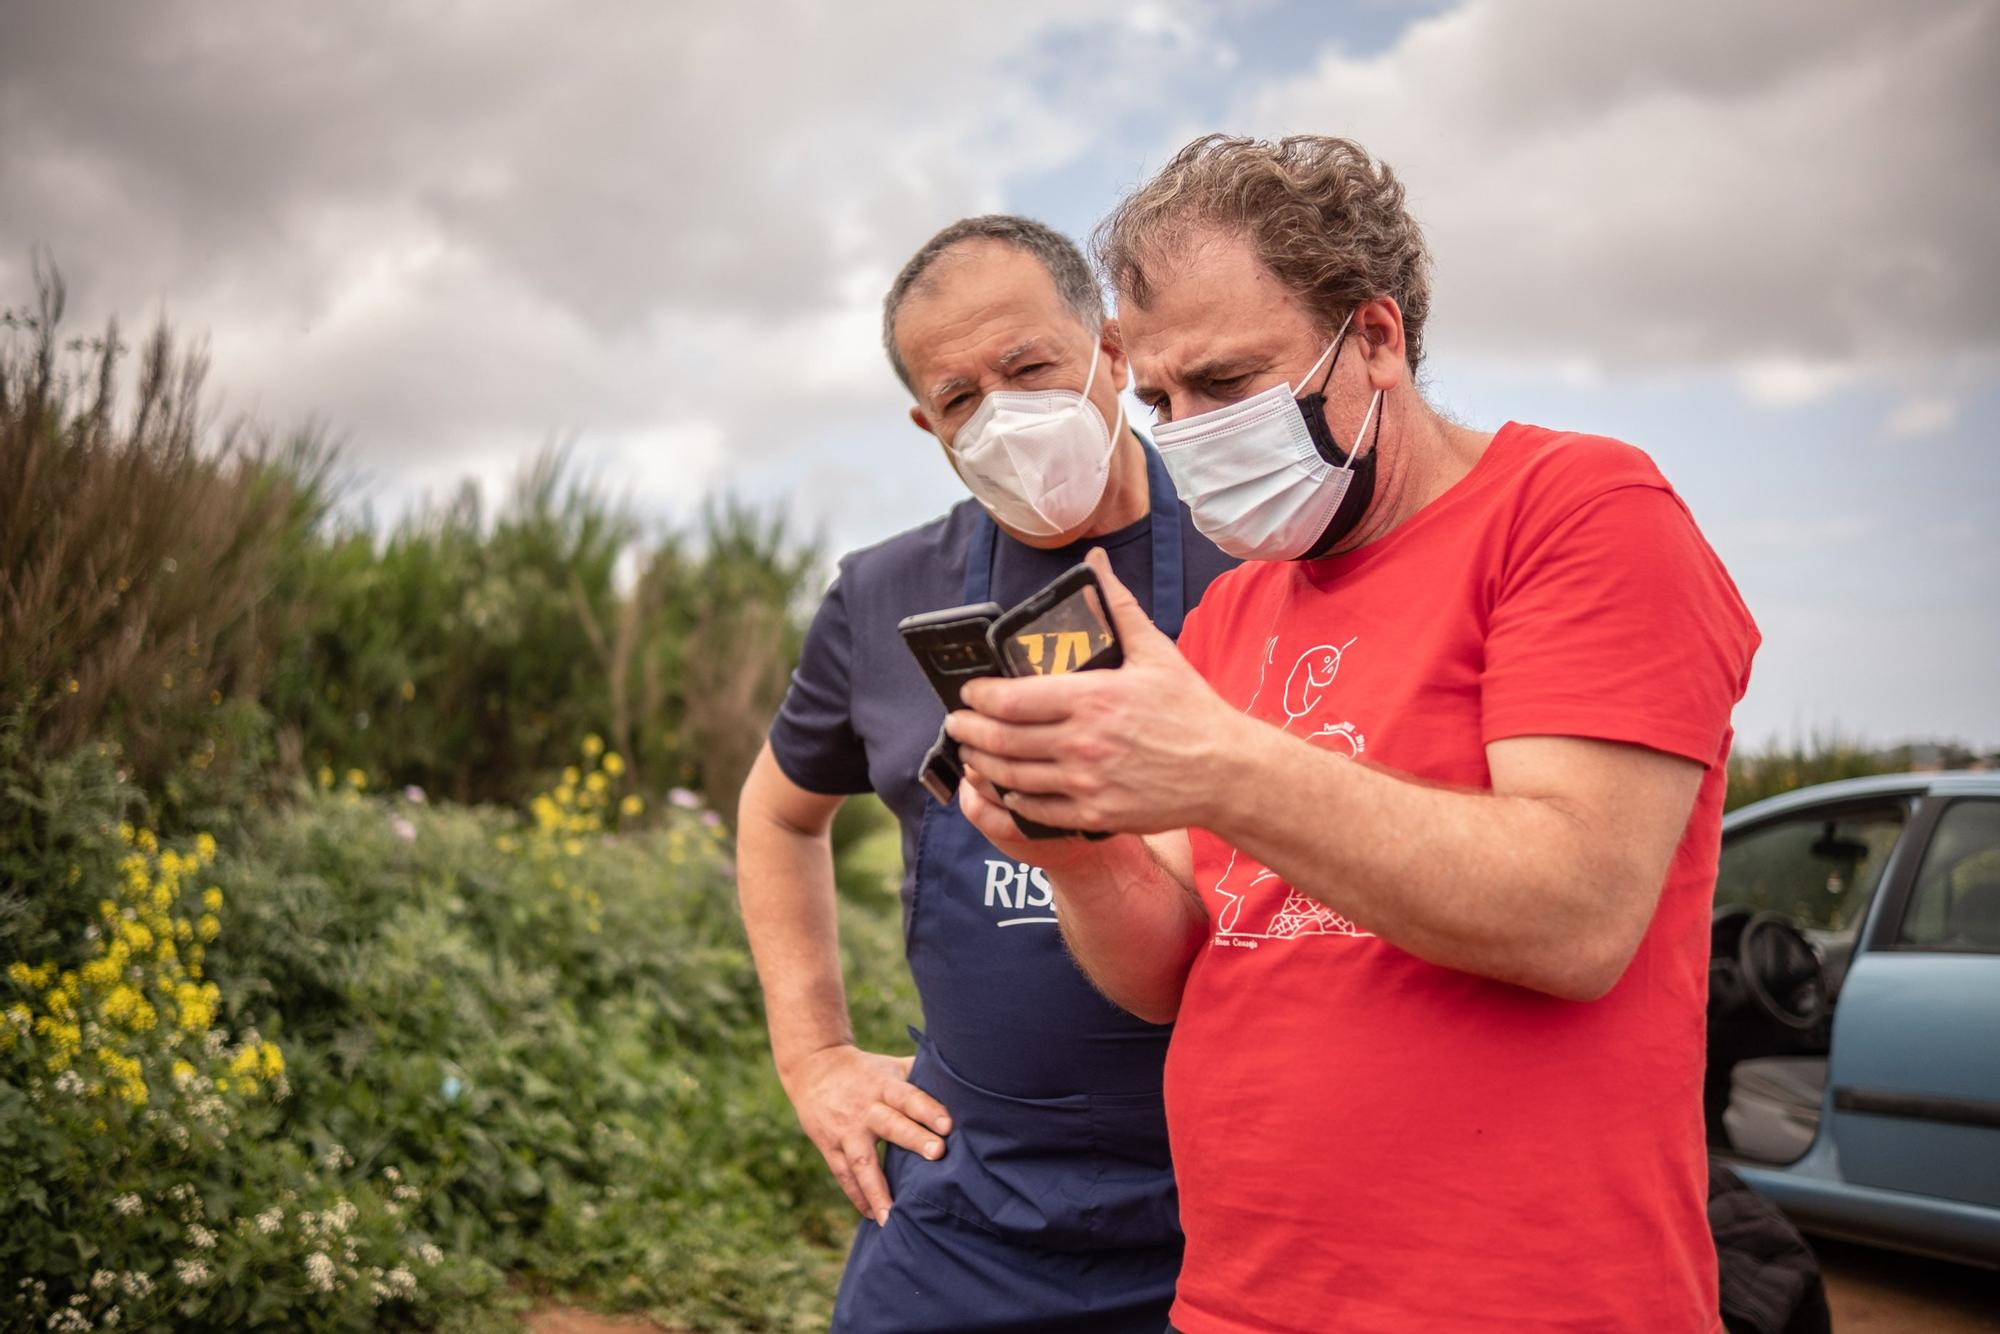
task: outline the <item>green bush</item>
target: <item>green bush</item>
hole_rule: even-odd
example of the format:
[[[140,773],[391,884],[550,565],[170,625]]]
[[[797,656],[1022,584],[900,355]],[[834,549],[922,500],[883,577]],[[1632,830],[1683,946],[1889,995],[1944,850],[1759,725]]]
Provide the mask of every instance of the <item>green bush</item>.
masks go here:
[[[337,503],[349,485],[337,454],[312,430],[280,442],[242,422],[219,431],[204,386],[208,363],[161,322],[145,342],[132,391],[117,393],[123,347],[115,322],[96,338],[64,339],[62,281],[38,263],[39,293],[28,306],[0,311],[0,718],[17,719],[22,748],[42,761],[112,740],[162,831],[217,827],[324,766],[471,802],[521,803],[561,765],[578,735],[606,734],[653,792],[684,784],[729,810],[795,661],[819,553],[778,519],[730,503],[711,506],[691,530],[650,533],[608,487],[580,478],[567,453],[550,450],[525,468],[507,502],[489,514],[469,481],[456,497],[387,525]]]
[[[689,792],[647,812],[620,757],[592,741],[527,815],[433,804],[417,793],[371,796],[346,779],[286,810],[252,817],[234,841],[173,849],[116,822],[133,797],[119,788],[33,874],[75,884],[96,932],[46,931],[68,954],[14,969],[12,1003],[0,1096],[0,1201],[18,1221],[0,1252],[0,1301],[42,1322],[80,1296],[87,1317],[119,1304],[126,1323],[239,1328],[418,1328],[494,1310],[505,1275],[705,1330],[820,1329],[853,1218],[793,1118],[768,1062],[757,982],[734,905],[729,843],[717,817]],[[863,879],[843,897],[854,1007],[864,1041],[896,1045],[912,1008],[893,892]],[[138,992],[156,1013],[142,1030],[118,979],[136,967],[139,934],[147,951],[178,941],[168,962],[148,955]],[[43,1023],[66,978],[74,1040]],[[195,1108],[226,1119],[227,1133],[203,1131]],[[187,1008],[221,1037],[184,1028]]]

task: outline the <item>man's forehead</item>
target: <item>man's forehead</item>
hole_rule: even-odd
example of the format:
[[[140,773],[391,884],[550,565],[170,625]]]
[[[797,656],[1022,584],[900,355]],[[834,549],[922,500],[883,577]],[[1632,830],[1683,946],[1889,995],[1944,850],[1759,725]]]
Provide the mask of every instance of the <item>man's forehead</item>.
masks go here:
[[[1174,247],[1148,275],[1148,300],[1142,305],[1128,301],[1120,309],[1120,329],[1140,382],[1177,377],[1206,366],[1267,352],[1273,343],[1286,341],[1310,321],[1296,300],[1257,258],[1249,243],[1238,237],[1213,232]]]

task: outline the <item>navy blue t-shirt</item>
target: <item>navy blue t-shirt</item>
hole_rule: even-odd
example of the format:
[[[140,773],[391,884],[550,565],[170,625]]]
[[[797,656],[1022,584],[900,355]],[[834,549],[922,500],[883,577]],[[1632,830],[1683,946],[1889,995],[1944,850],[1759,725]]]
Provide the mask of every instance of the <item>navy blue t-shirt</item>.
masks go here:
[[[895,629],[904,616],[962,604],[966,556],[980,511],[969,498],[938,519],[846,556],[809,629],[798,667],[768,738],[779,767],[795,784],[814,793],[846,795],[875,791],[900,821],[902,836],[905,913],[910,902],[918,828],[928,795],[917,782],[918,765],[939,731],[945,710]],[[1113,533],[1052,550],[1033,549],[1000,533],[995,548],[990,599],[1006,608],[1020,602],[1082,559],[1091,546],[1104,547],[1118,577],[1146,606],[1152,590],[1151,517],[1146,517]],[[1237,563],[1198,532],[1184,503],[1180,505],[1184,606],[1191,611],[1213,578]]]

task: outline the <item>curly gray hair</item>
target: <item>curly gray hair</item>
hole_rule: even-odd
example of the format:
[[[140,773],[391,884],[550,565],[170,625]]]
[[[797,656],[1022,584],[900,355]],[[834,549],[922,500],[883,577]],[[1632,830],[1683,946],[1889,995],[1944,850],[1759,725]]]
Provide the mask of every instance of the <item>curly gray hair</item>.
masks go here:
[[[1329,332],[1355,307],[1378,296],[1393,297],[1402,312],[1407,362],[1414,373],[1422,359],[1424,326],[1430,307],[1430,261],[1421,228],[1405,207],[1405,188],[1388,166],[1351,140],[1331,136],[1293,135],[1274,142],[1211,133],[1185,145],[1161,171],[1118,204],[1094,232],[1093,245],[1100,266],[1121,298],[1143,308],[1157,288],[1156,271],[1196,232],[1215,227],[1247,238],[1263,264]]]

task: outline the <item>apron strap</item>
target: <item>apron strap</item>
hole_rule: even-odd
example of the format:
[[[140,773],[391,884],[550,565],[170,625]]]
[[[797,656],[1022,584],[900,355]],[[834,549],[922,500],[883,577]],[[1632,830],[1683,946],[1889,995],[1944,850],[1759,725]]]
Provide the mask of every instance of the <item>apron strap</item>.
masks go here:
[[[1179,500],[1170,474],[1156,448],[1141,436],[1147,462],[1151,508],[1152,601],[1149,611],[1156,626],[1170,639],[1178,639],[1184,619],[1184,575],[1182,565],[1182,532],[1179,513]]]
[[[1149,492],[1152,580],[1150,618],[1170,638],[1178,638],[1185,614],[1179,501],[1169,472],[1151,441],[1138,437],[1146,459]],[[985,509],[975,503],[974,529],[969,542],[965,563],[963,603],[974,604],[990,600],[993,565],[997,556],[999,529]]]

